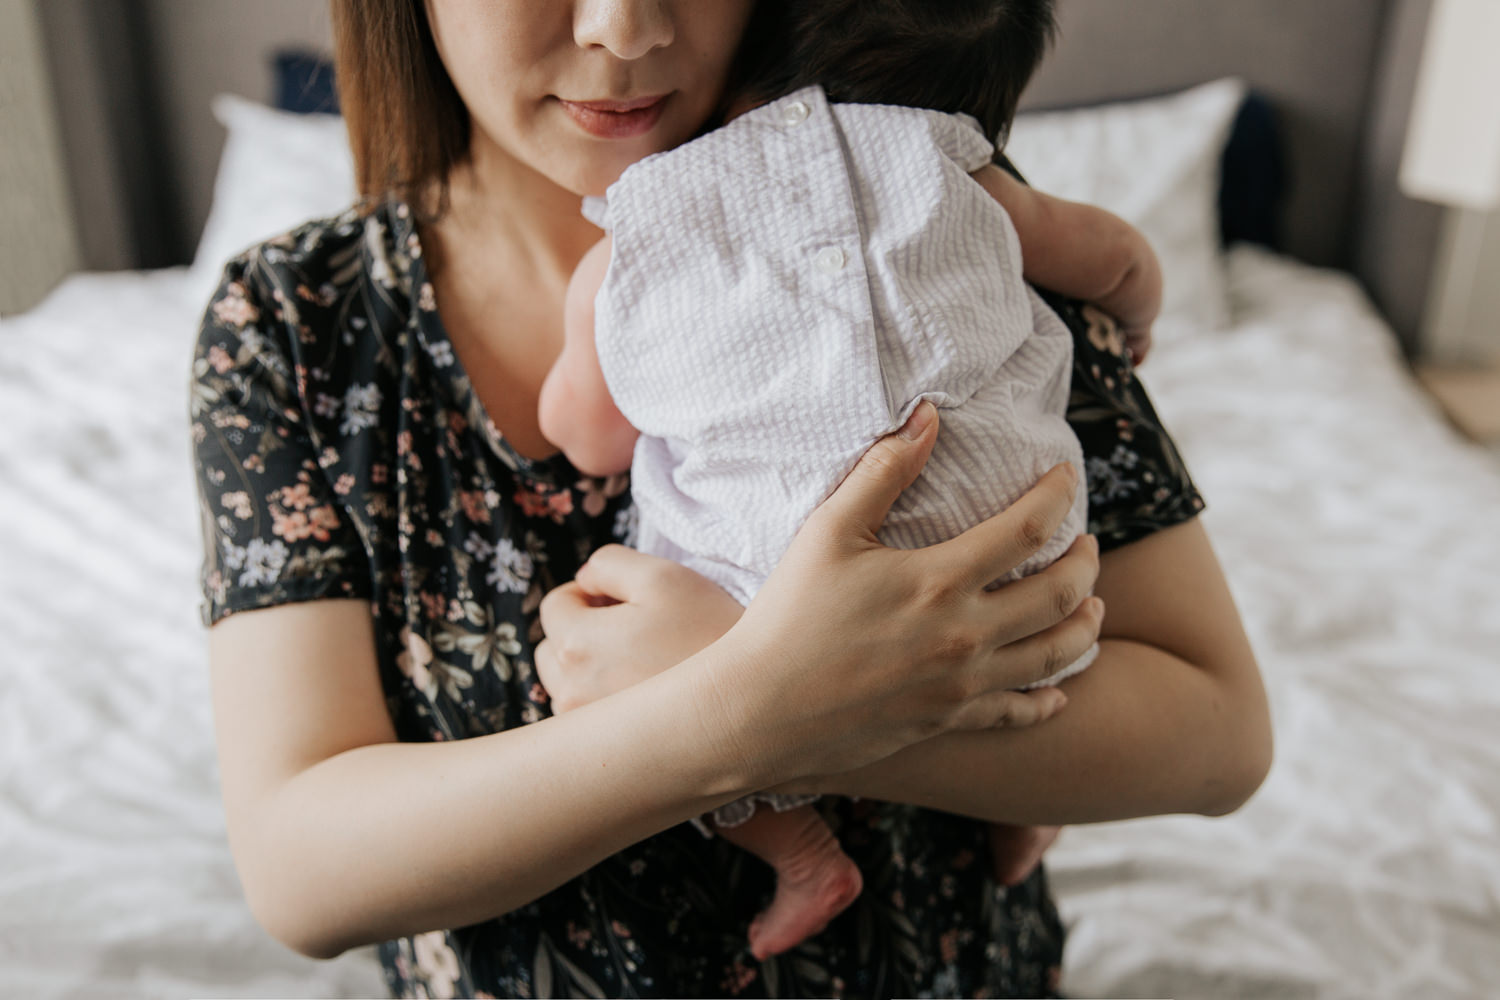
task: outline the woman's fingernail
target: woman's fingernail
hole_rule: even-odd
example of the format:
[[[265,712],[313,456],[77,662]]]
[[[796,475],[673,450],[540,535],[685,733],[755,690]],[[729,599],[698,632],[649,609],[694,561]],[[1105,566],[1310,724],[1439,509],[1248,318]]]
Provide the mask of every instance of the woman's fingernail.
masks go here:
[[[928,400],[923,400],[914,410],[898,432],[900,437],[909,441],[918,439],[930,423],[936,409]]]

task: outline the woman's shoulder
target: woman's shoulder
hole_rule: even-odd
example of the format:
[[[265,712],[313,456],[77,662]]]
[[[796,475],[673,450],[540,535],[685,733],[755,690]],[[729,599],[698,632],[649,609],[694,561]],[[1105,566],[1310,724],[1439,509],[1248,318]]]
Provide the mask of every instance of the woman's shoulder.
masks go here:
[[[312,359],[347,356],[349,349],[378,345],[385,339],[379,335],[403,326],[411,314],[413,285],[420,249],[410,211],[404,203],[391,201],[369,206],[356,205],[335,216],[313,220],[250,247],[226,262],[200,321],[195,357],[200,369],[205,361],[223,373],[232,357],[239,366],[251,355],[272,370],[291,376],[293,369],[312,367]]]
[[[334,216],[311,220],[250,247],[226,262],[205,318],[205,326],[221,315],[224,299],[242,299],[254,309],[262,323],[306,327],[307,315],[328,307],[363,285],[379,290],[382,297],[404,301],[410,297],[414,262],[421,252],[409,206],[397,200],[367,205],[356,204]]]

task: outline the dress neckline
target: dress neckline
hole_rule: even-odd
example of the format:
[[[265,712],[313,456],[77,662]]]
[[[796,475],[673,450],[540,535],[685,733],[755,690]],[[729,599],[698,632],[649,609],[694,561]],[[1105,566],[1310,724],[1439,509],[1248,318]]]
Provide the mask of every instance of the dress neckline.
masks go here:
[[[433,362],[441,383],[470,423],[505,464],[532,480],[552,486],[569,485],[583,477],[560,450],[550,455],[533,459],[519,452],[500,431],[474,390],[472,380],[456,350],[436,308],[435,297],[426,270],[425,256],[415,222],[408,206],[399,201],[392,204],[392,242],[397,253],[410,258],[409,287],[405,289],[410,303],[409,325]]]

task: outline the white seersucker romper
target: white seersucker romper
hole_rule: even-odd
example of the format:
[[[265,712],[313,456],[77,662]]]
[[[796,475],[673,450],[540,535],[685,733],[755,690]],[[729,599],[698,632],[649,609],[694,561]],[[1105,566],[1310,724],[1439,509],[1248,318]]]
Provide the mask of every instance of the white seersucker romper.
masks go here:
[[[820,87],[810,87],[741,115],[716,131],[629,166],[601,199],[585,198],[584,213],[613,235],[612,259],[596,301],[596,345],[603,376],[619,410],[641,433],[632,459],[631,488],[638,519],[631,545],[690,566],[748,605],[810,512],[831,492],[876,439],[900,427],[922,398],[940,409],[939,437],[923,472],[895,503],[878,537],[890,547],[913,548],[942,542],[1006,508],[1058,462],[1071,460],[1084,483],[1081,447],[1065,419],[1072,355],[1072,334],[1023,279],[1019,240],[1005,210],[968,173],[991,161],[993,147],[970,117],[897,106],[829,103]],[[1085,528],[1087,492],[1080,484],[1070,516],[1043,549],[1001,580],[1017,579],[1051,564]],[[757,794],[719,808],[714,819],[729,827],[753,815],[755,797],[786,810],[816,797]],[[1076,673],[1093,661],[1098,646],[1045,683]]]

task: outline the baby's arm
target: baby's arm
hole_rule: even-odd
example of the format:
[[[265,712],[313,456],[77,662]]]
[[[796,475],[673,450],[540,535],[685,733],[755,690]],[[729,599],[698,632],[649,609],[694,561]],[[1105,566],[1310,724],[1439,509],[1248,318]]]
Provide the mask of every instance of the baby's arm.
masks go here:
[[[1162,277],[1158,259],[1141,233],[1120,218],[1095,206],[1054,198],[1019,182],[1005,170],[989,164],[971,175],[1006,209],[1018,233],[1022,249],[1024,276],[1029,282],[1062,294],[1094,303],[1118,320],[1138,364],[1149,347],[1151,325],[1161,309]]]
[[[543,383],[539,399],[539,425],[544,436],[560,448],[579,471],[591,476],[605,476],[629,470],[638,432],[616,408],[604,379],[595,347],[594,326],[594,301],[608,267],[612,242],[607,236],[586,253],[570,280],[565,300],[563,349]]]

